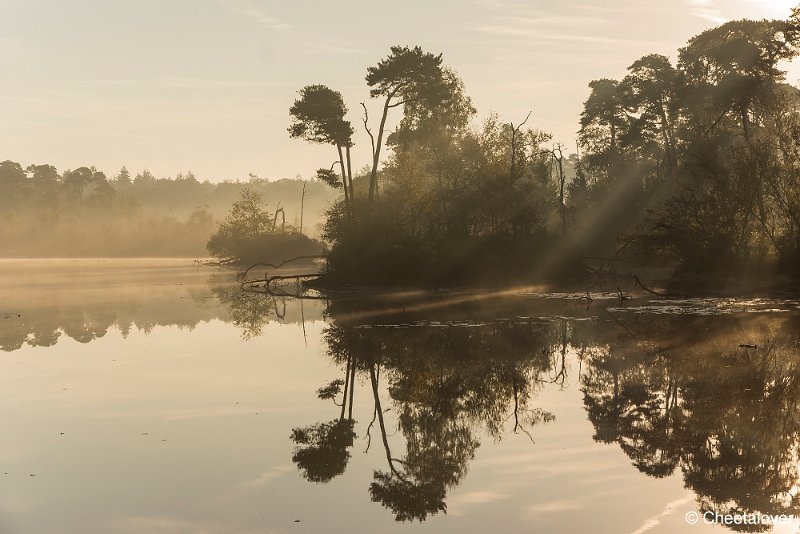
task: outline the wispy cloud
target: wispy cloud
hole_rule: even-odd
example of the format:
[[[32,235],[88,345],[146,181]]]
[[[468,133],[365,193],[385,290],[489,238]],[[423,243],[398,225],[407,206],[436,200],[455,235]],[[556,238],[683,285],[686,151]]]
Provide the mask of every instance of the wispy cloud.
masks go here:
[[[566,52],[558,46],[570,43],[577,46],[590,44],[594,45],[652,47],[661,44],[641,39],[627,38],[614,31],[619,14],[613,9],[599,9],[583,4],[570,5],[568,10],[561,8],[557,10],[534,10],[530,6],[499,9],[493,0],[483,0],[489,12],[482,22],[473,23],[467,29],[508,41],[513,40],[535,41],[554,46],[548,49]]]
[[[253,19],[270,29],[283,30],[291,29],[293,25],[274,17],[266,10],[262,4],[254,0],[217,0],[219,4],[236,13]]]
[[[305,45],[307,53],[316,54],[355,54],[362,53],[364,50],[355,47],[344,45],[328,43],[309,43]]]
[[[585,28],[595,28],[606,24],[607,20],[601,17],[586,15],[555,15],[535,16],[501,15],[493,18],[499,22],[505,24],[531,28],[564,28],[568,29]]]
[[[473,0],[471,3],[475,5],[489,8],[494,9],[500,9],[504,10],[524,8],[529,7],[529,4],[505,0]]]
[[[188,77],[179,77],[169,76],[150,79],[103,79],[99,78],[67,81],[62,84],[66,86],[92,86],[101,87],[106,86],[113,87],[117,86],[126,87],[165,89],[237,89],[279,87],[291,85],[285,82],[239,79],[223,79]]]
[[[576,33],[572,34],[554,31],[544,31],[539,28],[521,26],[517,24],[487,24],[474,27],[474,31],[506,37],[523,37],[541,41],[593,44],[620,45],[646,47],[657,46],[663,43],[638,39],[629,39],[622,37],[613,37]]]
[[[729,21],[724,17],[720,9],[716,7],[714,0],[687,0],[687,2],[693,15],[699,18],[713,22],[715,24],[722,24]]]

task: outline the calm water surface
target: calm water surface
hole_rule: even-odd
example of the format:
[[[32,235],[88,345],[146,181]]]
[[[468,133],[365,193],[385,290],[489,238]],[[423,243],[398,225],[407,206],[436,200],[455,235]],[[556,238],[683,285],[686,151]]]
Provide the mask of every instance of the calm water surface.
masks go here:
[[[231,272],[193,265],[185,260],[18,260],[0,262],[0,533],[141,533],[506,532],[693,533],[729,531],[721,525],[686,524],[687,512],[800,514],[800,302],[790,299],[698,299],[655,301],[643,294],[622,302],[613,294],[578,295],[521,290],[498,293],[413,293],[297,301],[240,292]],[[774,532],[798,532],[799,521],[776,526]]]

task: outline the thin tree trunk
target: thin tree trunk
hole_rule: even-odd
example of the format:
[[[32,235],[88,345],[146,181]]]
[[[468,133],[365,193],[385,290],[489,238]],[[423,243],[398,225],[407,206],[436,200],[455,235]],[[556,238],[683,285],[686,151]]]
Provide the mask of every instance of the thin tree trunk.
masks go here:
[[[348,193],[348,186],[342,149],[341,145],[336,145],[339,157],[339,161],[341,172],[342,180],[344,191],[346,204],[350,205],[350,197]]]
[[[300,217],[299,232],[302,236],[303,225],[304,207],[304,200],[306,188],[306,184],[304,181],[303,186],[301,198],[301,210]]]
[[[566,234],[566,217],[565,194],[565,177],[562,164],[563,156],[559,147],[559,157],[556,159],[558,167],[559,177],[559,184],[560,190],[559,195],[561,220],[562,224],[562,234]]]
[[[348,178],[348,184],[350,197],[351,201],[355,200],[354,190],[353,189],[352,175],[351,158],[350,149],[350,145],[346,145],[345,149],[346,149],[347,170]]]
[[[675,173],[677,169],[677,159],[675,153],[674,143],[671,132],[672,131],[666,112],[662,106],[660,110],[662,125],[662,136],[664,140],[667,164],[667,171],[671,179],[675,177]]]
[[[369,199],[370,203],[378,194],[377,177],[377,173],[381,148],[385,125],[387,119],[391,98],[395,95],[392,92],[387,98],[384,104],[383,112],[379,128],[375,149],[373,156],[373,163],[370,180]]]
[[[511,134],[511,145],[510,176],[510,180],[513,184],[515,177],[515,170],[516,142],[515,144],[516,130],[513,123],[510,123],[512,131]]]

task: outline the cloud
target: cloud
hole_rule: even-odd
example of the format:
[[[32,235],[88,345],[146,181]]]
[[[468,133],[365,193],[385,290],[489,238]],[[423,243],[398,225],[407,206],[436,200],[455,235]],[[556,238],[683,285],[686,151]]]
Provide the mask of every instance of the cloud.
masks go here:
[[[292,25],[286,22],[273,17],[257,2],[253,0],[218,0],[218,3],[233,12],[253,19],[270,29],[281,30],[285,30],[292,29]]]
[[[350,46],[327,43],[307,43],[306,45],[307,53],[314,54],[358,54],[364,51],[361,49]]]
[[[468,31],[477,32],[506,42],[513,41],[537,42],[543,45],[538,51],[557,51],[570,56],[574,55],[574,51],[565,49],[566,45],[573,48],[594,45],[613,47],[629,47],[647,48],[658,47],[664,44],[644,38],[628,38],[617,31],[619,16],[612,10],[592,9],[580,3],[566,10],[562,7],[557,10],[535,10],[530,8],[510,9],[489,9],[488,16],[481,21],[467,26]]]
[[[566,29],[589,28],[596,29],[598,26],[607,25],[608,21],[605,17],[573,15],[556,15],[534,16],[501,15],[494,17],[496,21],[510,25],[532,28],[561,28]]]
[[[639,39],[629,39],[622,37],[608,37],[578,33],[570,34],[553,31],[544,31],[536,28],[526,27],[521,27],[517,25],[488,24],[473,28],[479,32],[506,37],[525,37],[542,41],[568,43],[591,44],[619,45],[645,47],[659,46],[663,44],[659,42]]]
[[[693,15],[699,18],[713,22],[715,24],[722,24],[729,21],[723,16],[721,11],[716,7],[714,0],[687,0],[687,2]]]

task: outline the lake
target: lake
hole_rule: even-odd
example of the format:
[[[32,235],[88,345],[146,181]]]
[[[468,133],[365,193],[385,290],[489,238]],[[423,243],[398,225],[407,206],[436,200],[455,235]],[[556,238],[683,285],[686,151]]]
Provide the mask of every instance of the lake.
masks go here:
[[[540,288],[481,291],[350,293],[327,299],[297,299],[242,292],[232,270],[194,266],[190,260],[0,260],[0,533],[252,533],[393,532],[695,533],[753,529],[753,525],[715,525],[707,518],[752,514],[799,516],[758,530],[797,533],[800,523],[800,301],[793,298],[660,299],[633,291],[622,301],[615,292],[550,293]]]

